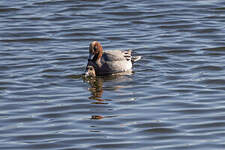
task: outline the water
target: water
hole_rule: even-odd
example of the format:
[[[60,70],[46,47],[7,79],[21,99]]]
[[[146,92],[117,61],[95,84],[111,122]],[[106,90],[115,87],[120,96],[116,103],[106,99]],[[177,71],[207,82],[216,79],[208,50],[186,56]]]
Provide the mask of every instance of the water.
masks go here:
[[[192,149],[201,150],[224,149],[225,145],[225,64],[225,3],[221,0],[184,0],[166,1],[162,0],[142,1],[133,0],[129,1],[97,1],[93,0],[83,1],[59,0],[55,1],[47,0],[12,0],[1,0],[0,5],[0,105],[0,149],[9,150],[28,149],[65,150],[110,149],[169,150]],[[87,60],[89,42],[97,40],[102,44],[104,49],[133,49],[136,55],[142,55],[143,59],[134,65],[134,74],[127,76],[115,76],[85,80],[81,75],[84,71]]]

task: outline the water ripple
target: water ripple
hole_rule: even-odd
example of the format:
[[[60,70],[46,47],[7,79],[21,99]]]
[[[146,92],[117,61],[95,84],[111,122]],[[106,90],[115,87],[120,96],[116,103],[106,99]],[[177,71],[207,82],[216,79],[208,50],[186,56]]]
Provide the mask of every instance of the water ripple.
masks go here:
[[[1,100],[0,111],[0,138],[0,149],[77,149],[81,150],[92,149],[155,149],[159,150],[170,149],[224,149],[224,111],[225,107],[224,98],[225,83],[224,76],[224,55],[225,49],[224,45],[225,13],[224,2],[217,0],[199,0],[171,1],[153,0],[150,4],[147,0],[141,1],[96,1],[91,0],[83,1],[58,0],[22,1],[18,0],[10,1],[2,0],[0,4],[0,43],[1,47],[0,54],[1,58],[0,65],[0,96]],[[132,75],[99,77],[87,79],[82,76],[87,62],[89,43],[94,40],[100,41],[105,50],[114,49],[132,49],[135,55],[142,55],[142,60],[134,64],[134,71]]]

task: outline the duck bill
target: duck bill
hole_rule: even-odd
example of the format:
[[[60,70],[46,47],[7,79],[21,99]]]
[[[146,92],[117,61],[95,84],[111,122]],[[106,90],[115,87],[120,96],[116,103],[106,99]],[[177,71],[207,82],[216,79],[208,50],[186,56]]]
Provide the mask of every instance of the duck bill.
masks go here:
[[[89,61],[93,60],[94,56],[93,54],[89,54],[88,61]]]

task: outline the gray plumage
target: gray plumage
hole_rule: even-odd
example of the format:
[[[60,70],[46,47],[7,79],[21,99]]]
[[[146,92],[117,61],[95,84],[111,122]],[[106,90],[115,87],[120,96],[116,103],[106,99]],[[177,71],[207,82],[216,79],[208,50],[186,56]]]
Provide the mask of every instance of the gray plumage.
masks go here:
[[[130,50],[120,51],[122,50],[117,50],[103,51],[102,47],[99,42],[95,41],[91,43],[89,49],[89,60],[87,66],[93,66],[95,70],[96,75],[103,75],[119,73],[129,71],[133,70],[132,69],[132,63],[133,63],[141,59],[141,56],[132,56],[132,51]]]

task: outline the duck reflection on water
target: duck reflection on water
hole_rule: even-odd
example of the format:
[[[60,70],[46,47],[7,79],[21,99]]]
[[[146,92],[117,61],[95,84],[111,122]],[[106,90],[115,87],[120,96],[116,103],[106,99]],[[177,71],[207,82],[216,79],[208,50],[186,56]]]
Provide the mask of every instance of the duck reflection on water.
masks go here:
[[[132,81],[132,80],[131,76],[125,75],[127,76],[121,75],[110,75],[108,76],[83,76],[83,80],[89,84],[89,86],[88,90],[90,91],[91,95],[89,98],[90,100],[94,100],[95,101],[91,103],[101,105],[108,104],[109,101],[113,101],[111,99],[103,98],[101,98],[106,96],[103,96],[103,92],[106,91],[113,92],[122,88],[125,88],[129,86],[121,85],[121,84],[128,81]],[[99,120],[105,118],[110,118],[113,116],[95,115],[97,114],[93,115],[92,115],[90,119],[97,120]]]
[[[83,80],[89,84],[91,86],[87,89],[91,92],[91,97],[90,95],[89,99],[96,100],[95,104],[103,104],[107,103],[104,101],[112,101],[109,99],[102,99],[103,94],[104,90],[109,91],[114,91],[118,90],[122,88],[126,88],[128,86],[121,85],[119,84],[125,81],[131,81],[132,79],[130,75],[133,73],[131,72],[125,72],[127,73],[113,75],[103,76],[83,76]],[[93,67],[89,67],[90,71],[94,71],[91,68]],[[104,86],[104,84],[107,84],[107,86]],[[116,82],[116,86],[115,84]],[[111,83],[113,84],[110,84]]]
[[[133,73],[132,72],[128,72],[121,74],[112,75],[102,76],[89,76],[94,73],[94,68],[93,70],[92,66],[87,66],[87,70],[89,71],[89,75],[88,76],[83,75],[83,79],[87,84],[88,82],[89,86],[88,90],[90,91],[91,95],[89,98],[90,100],[94,100],[95,101],[91,103],[94,104],[100,105],[109,104],[111,100],[112,101],[110,98],[107,98],[107,92],[104,96],[103,92],[105,91],[110,92],[110,95],[116,95],[116,91],[119,90],[123,88],[127,88],[130,86],[126,83],[132,81],[132,76],[129,76]],[[89,119],[96,120],[100,120],[104,118],[110,118],[115,116],[110,116],[100,115],[96,111],[96,114],[91,116],[91,118]]]

